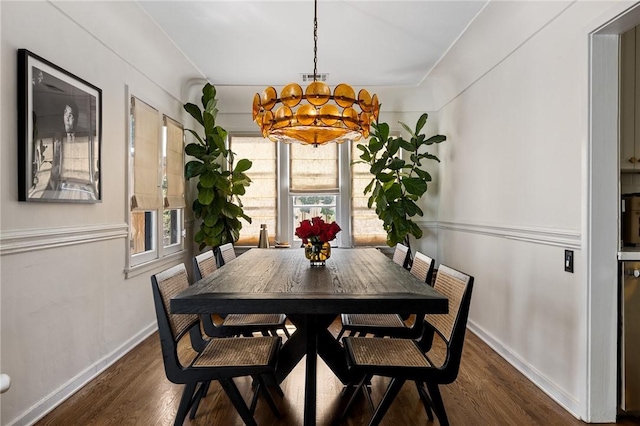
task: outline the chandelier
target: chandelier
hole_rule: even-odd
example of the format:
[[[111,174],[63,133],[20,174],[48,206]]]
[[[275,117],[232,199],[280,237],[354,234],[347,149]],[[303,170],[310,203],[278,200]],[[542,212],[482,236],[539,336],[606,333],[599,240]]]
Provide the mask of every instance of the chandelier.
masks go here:
[[[304,91],[298,83],[290,83],[282,89],[279,98],[275,87],[267,87],[261,95],[256,93],[253,100],[252,117],[260,128],[262,135],[275,142],[279,141],[287,143],[296,142],[317,146],[332,142],[342,143],[348,140],[358,140],[362,137],[368,137],[371,123],[378,119],[380,105],[376,94],[371,96],[367,90],[361,89],[356,97],[354,89],[346,83],[338,84],[332,92],[327,84],[317,80],[317,0],[314,0],[314,64],[313,81]]]

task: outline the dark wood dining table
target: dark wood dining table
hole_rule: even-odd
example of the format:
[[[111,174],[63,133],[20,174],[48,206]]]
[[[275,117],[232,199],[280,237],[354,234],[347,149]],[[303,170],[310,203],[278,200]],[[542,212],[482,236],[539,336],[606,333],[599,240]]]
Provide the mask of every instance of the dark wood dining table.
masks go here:
[[[311,266],[302,249],[252,249],[220,268],[211,275],[195,283],[172,299],[170,305],[171,313],[195,313],[199,314],[226,313],[284,313],[297,329],[284,343],[279,356],[276,378],[281,383],[306,354],[304,425],[314,425],[316,420],[316,390],[317,358],[318,354],[344,384],[349,383],[349,374],[342,346],[327,328],[340,313],[388,313],[407,314],[448,313],[448,299],[374,248],[357,248],[352,249],[334,249],[325,266]]]

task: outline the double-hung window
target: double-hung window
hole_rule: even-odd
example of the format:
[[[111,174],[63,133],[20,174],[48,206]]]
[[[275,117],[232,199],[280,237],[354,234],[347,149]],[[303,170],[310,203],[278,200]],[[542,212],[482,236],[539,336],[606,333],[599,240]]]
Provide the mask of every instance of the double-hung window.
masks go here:
[[[162,116],[158,110],[132,96],[131,100],[129,165],[130,221],[129,243],[130,267],[160,258],[183,249],[183,220],[185,203],[184,198],[184,180],[182,172],[184,166],[183,147],[184,131],[180,124],[166,116]]]
[[[315,147],[298,144],[289,144],[289,193],[291,204],[290,216],[293,230],[299,225],[300,221],[318,216],[329,222],[335,221],[341,224],[340,216],[341,194],[340,164],[339,145],[331,143]],[[331,242],[334,245],[344,246],[342,239],[343,233],[339,233],[336,240]],[[296,244],[300,244],[300,239],[293,234],[293,240]]]

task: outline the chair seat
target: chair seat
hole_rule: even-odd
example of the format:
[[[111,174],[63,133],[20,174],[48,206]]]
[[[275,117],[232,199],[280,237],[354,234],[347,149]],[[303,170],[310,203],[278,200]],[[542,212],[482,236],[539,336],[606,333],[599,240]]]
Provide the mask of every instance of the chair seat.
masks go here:
[[[228,314],[221,325],[225,327],[242,326],[275,326],[284,324],[286,318],[284,314]]]
[[[342,322],[344,326],[365,327],[394,327],[403,328],[407,326],[398,315],[394,314],[342,314]]]
[[[217,339],[212,340],[196,358],[192,364],[192,367],[237,367],[241,366],[264,367],[271,365],[280,343],[280,337],[253,337],[249,338]]]
[[[423,368],[433,367],[422,351],[414,341],[409,339],[379,338],[353,337],[345,337],[344,343],[355,366],[415,367]]]

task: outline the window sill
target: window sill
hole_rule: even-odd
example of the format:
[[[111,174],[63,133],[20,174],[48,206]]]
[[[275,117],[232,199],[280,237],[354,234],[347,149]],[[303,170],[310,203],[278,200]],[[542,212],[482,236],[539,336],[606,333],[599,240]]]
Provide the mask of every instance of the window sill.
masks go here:
[[[161,266],[172,266],[183,260],[185,251],[184,249],[177,252],[164,256],[164,257],[136,265],[124,270],[126,279],[132,278],[150,272],[156,272]]]

